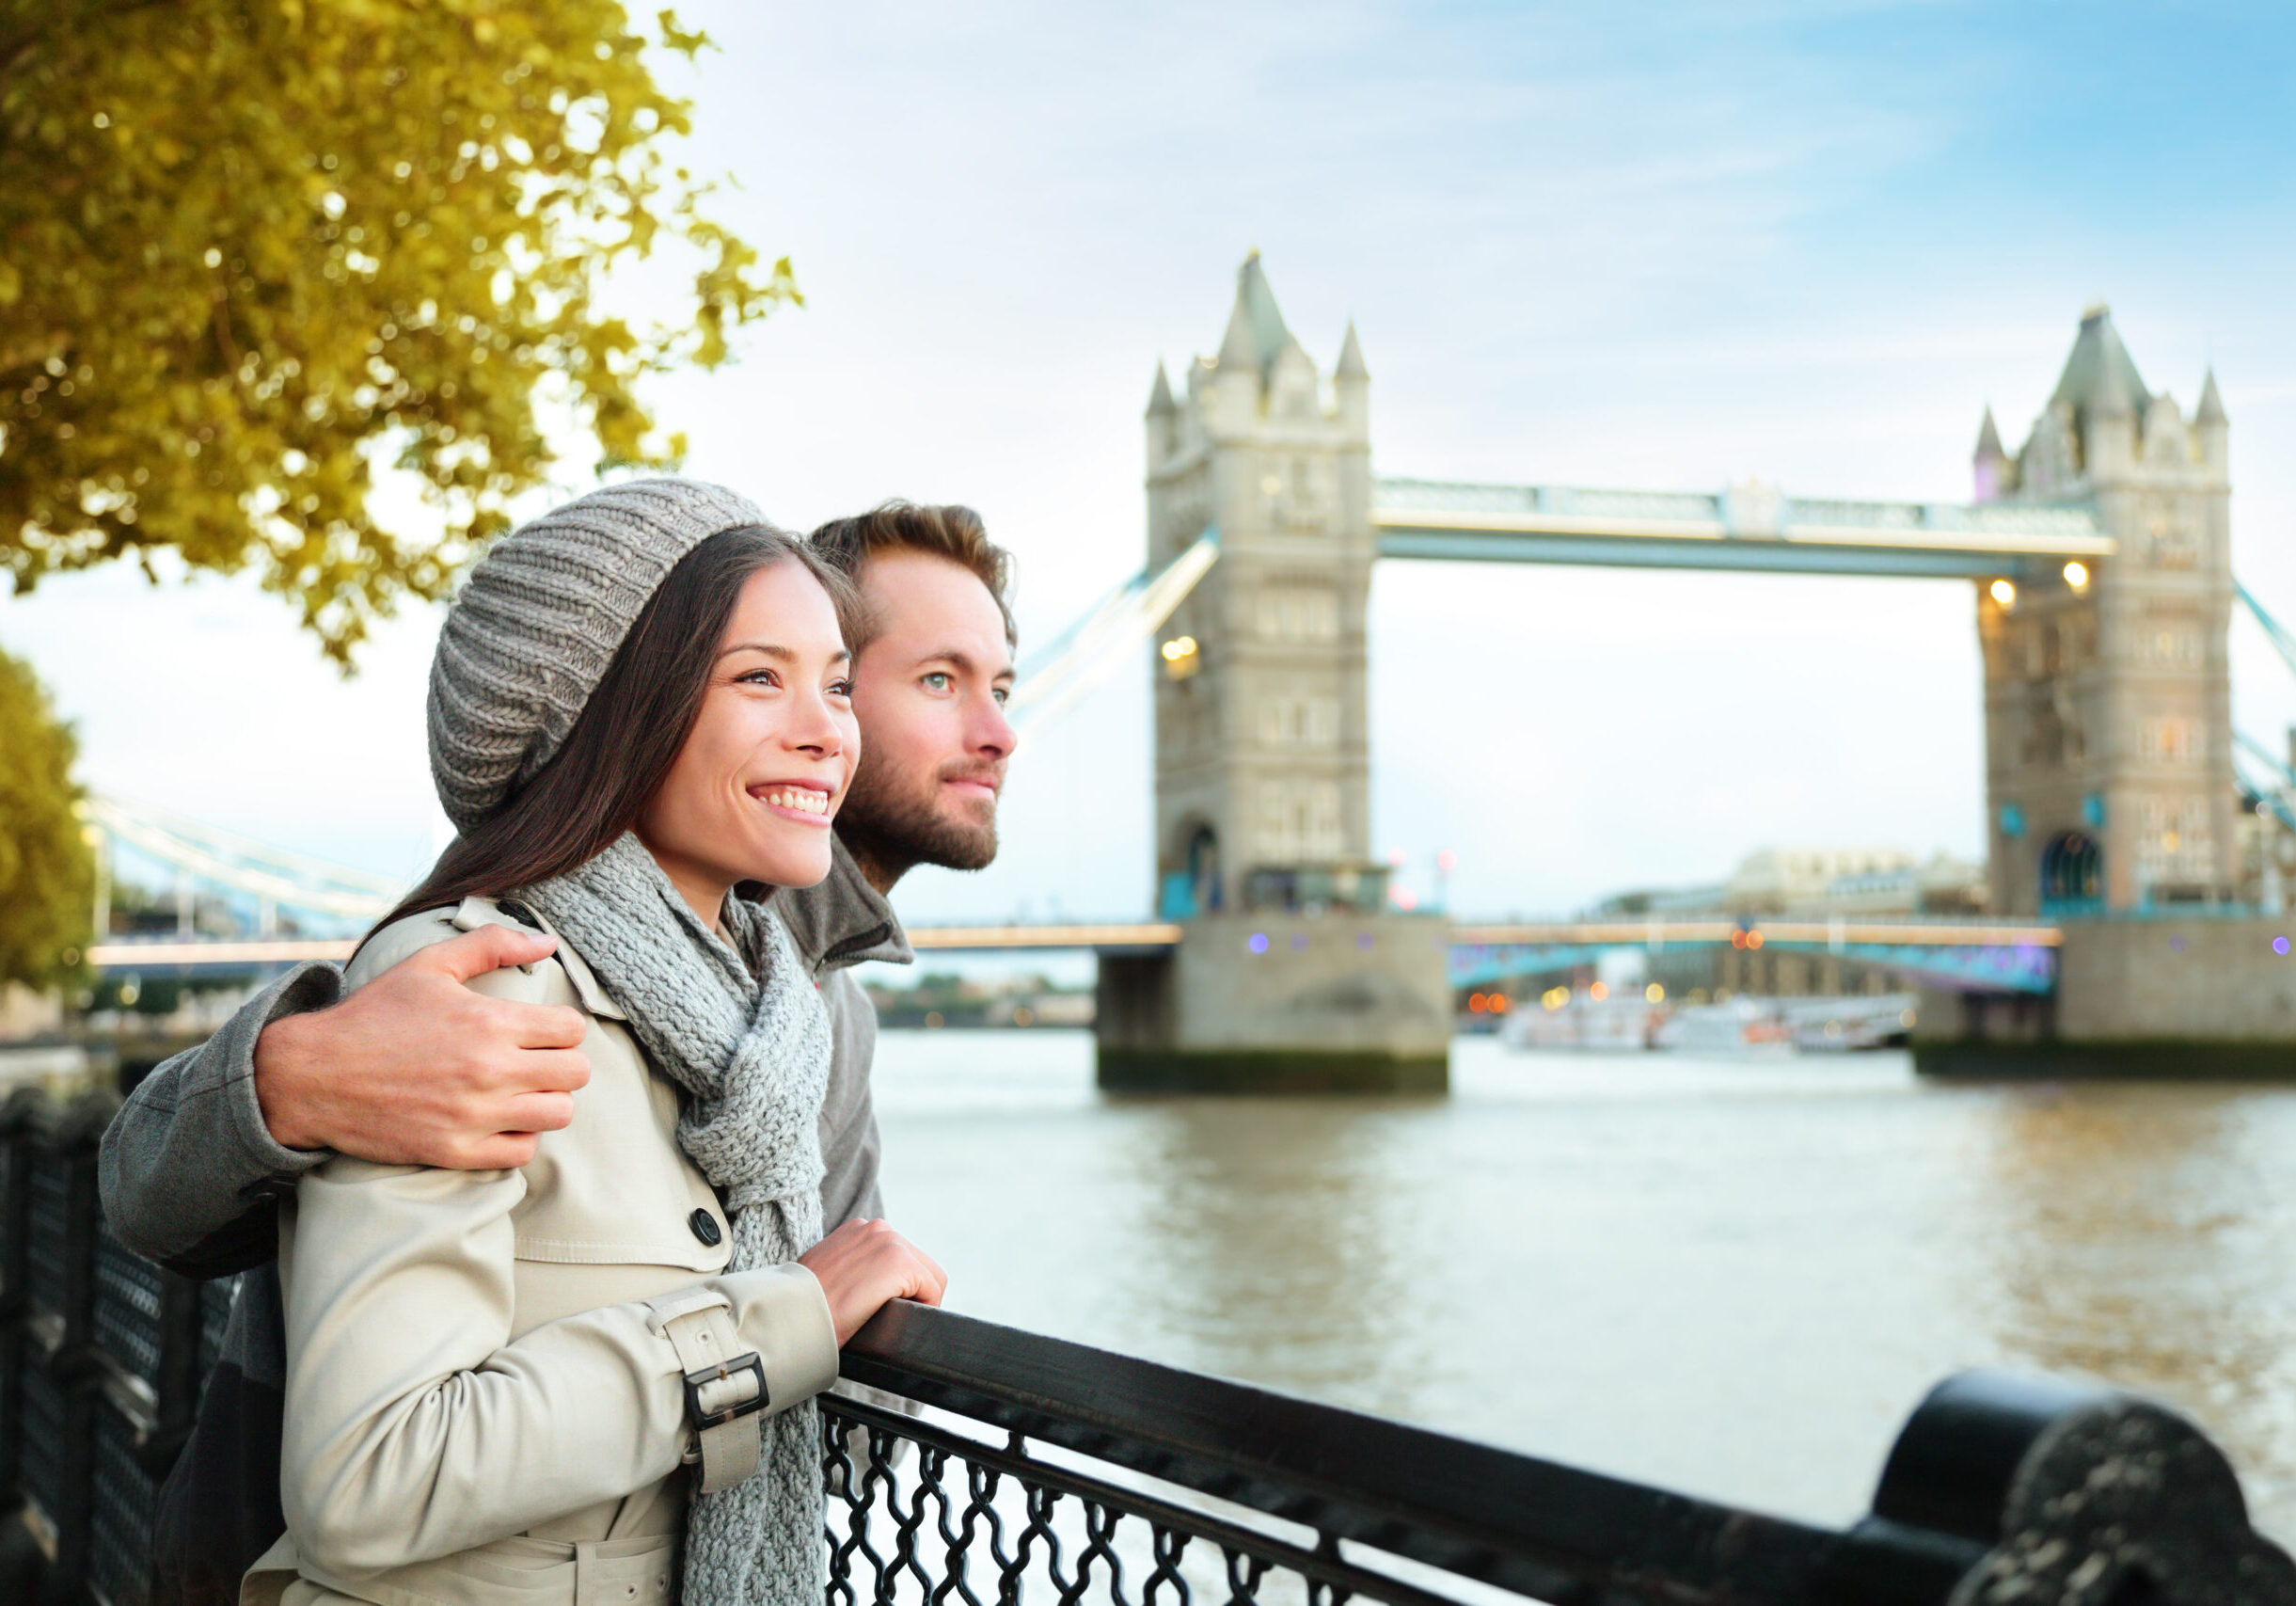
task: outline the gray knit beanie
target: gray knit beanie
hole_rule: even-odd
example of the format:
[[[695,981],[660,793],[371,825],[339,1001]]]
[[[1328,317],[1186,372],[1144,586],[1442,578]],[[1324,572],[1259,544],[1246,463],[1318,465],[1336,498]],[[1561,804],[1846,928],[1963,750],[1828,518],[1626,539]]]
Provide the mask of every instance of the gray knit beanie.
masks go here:
[[[494,545],[466,581],[442,628],[431,674],[427,715],[431,765],[441,803],[456,829],[467,832],[495,812],[514,787],[531,777],[560,748],[641,610],[676,564],[700,542],[726,529],[768,523],[750,501],[720,485],[680,479],[653,478],[617,484],[586,495],[531,520]]]

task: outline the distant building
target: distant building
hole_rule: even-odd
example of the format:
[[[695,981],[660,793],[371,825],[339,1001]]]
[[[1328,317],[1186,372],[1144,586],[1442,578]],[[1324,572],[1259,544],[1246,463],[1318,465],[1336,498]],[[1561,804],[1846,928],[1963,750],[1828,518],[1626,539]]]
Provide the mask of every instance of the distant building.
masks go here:
[[[1591,911],[1596,915],[1640,914],[1664,917],[1700,914],[1825,916],[1829,915],[1969,914],[1986,909],[1987,868],[1939,851],[1925,861],[1903,850],[1869,848],[1765,848],[1748,855],[1725,881],[1670,888],[1644,889],[1611,897]]]

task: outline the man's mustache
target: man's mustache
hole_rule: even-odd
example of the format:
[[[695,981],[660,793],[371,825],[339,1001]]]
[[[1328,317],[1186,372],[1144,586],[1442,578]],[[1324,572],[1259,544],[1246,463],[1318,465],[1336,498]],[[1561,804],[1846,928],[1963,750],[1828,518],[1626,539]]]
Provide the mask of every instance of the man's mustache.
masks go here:
[[[1005,777],[1005,767],[1002,763],[990,766],[955,766],[943,769],[937,779],[943,782],[973,782],[988,786],[1000,794]]]

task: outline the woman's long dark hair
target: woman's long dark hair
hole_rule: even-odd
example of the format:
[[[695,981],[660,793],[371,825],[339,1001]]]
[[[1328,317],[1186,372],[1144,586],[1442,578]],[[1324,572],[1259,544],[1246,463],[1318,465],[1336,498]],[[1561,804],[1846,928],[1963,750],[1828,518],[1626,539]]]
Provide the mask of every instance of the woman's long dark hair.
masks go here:
[[[487,818],[449,845],[426,878],[374,927],[375,930],[416,912],[455,904],[472,895],[499,897],[568,872],[597,855],[632,825],[671,768],[698,717],[719,645],[745,583],[752,575],[782,561],[797,562],[820,582],[835,606],[847,647],[859,654],[866,623],[853,583],[796,539],[765,526],[741,526],[718,533],[700,543],[678,563],[645,604],[557,754]]]

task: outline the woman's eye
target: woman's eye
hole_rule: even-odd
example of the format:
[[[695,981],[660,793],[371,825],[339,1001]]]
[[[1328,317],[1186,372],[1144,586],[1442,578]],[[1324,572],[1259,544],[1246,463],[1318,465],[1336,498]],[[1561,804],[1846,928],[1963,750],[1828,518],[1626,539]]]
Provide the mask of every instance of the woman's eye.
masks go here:
[[[736,677],[736,684],[754,685],[771,687],[779,684],[779,678],[775,672],[769,669],[761,668],[744,673]]]
[[[830,694],[842,697],[850,697],[852,691],[852,682],[848,679],[832,680],[828,689]]]

